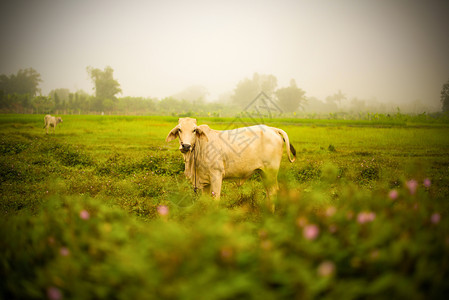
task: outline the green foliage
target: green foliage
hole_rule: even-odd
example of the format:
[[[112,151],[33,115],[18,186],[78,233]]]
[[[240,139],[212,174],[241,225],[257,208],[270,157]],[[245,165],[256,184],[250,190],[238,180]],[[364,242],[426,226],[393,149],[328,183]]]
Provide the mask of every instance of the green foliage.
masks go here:
[[[380,177],[380,167],[377,162],[373,157],[370,161],[370,159],[366,159],[360,162],[360,173],[358,177],[358,180],[363,183],[369,183],[373,180],[378,180]]]
[[[113,79],[113,69],[108,65],[103,71],[97,68],[87,67],[87,71],[89,75],[94,83],[95,87],[96,98],[97,102],[95,106],[98,111],[106,110],[111,111],[117,94],[121,92],[120,85],[117,80]]]
[[[305,92],[296,86],[296,82],[292,79],[289,87],[281,88],[277,89],[275,93],[280,107],[284,112],[292,112],[296,111],[299,107],[303,105],[306,100],[304,96]]]
[[[326,98],[326,102],[329,104],[335,104],[336,102],[341,103],[341,101],[347,98],[346,95],[341,92],[341,90],[339,90],[338,93],[336,93],[327,97]]]
[[[304,166],[299,168],[300,169],[295,172],[295,177],[299,182],[303,182],[308,181],[319,178],[321,174],[321,166],[319,162],[313,161],[314,162],[310,162]]]
[[[168,132],[177,121],[177,117],[66,116],[61,135],[46,136],[42,130],[42,115],[5,115],[0,117],[0,275],[0,299],[59,298],[191,299],[206,298],[284,299],[424,298],[439,299],[449,294],[449,217],[448,137],[446,125],[441,121],[438,126],[399,125],[382,127],[368,122],[361,126],[357,122],[336,124],[317,121],[299,125],[276,119],[269,125],[283,127],[297,150],[297,161],[292,164],[283,158],[279,179],[280,189],[274,214],[267,209],[263,187],[257,174],[240,187],[231,182],[224,181],[221,201],[195,194],[183,174],[183,161],[176,144],[163,143]],[[198,120],[218,129],[228,126],[228,118]],[[339,151],[330,151],[331,145]]]
[[[12,164],[5,159],[1,158],[3,159],[0,159],[0,180],[3,181],[20,181],[22,178],[21,173],[18,169],[14,167],[14,164]]]
[[[0,152],[2,155],[13,154],[17,154],[23,151],[29,147],[29,144],[26,143],[13,141],[3,137],[1,138],[0,139]]]
[[[182,173],[184,169],[184,164],[182,159],[178,155],[176,156],[171,153],[163,153],[163,152],[156,155],[152,154],[138,160],[116,153],[112,155],[103,163],[98,166],[97,170],[100,175],[129,175],[138,172],[146,171],[158,175],[173,175]]]
[[[56,157],[60,160],[63,165],[68,166],[88,166],[93,164],[93,162],[89,155],[85,153],[77,147],[72,147],[68,145],[62,145],[56,144],[50,149],[55,152]]]
[[[387,297],[438,298],[448,292],[449,268],[446,253],[449,249],[446,232],[449,224],[432,204],[429,193],[421,188],[415,197],[405,188],[399,190],[400,197],[393,202],[383,191],[361,194],[349,186],[343,191],[345,198],[341,203],[316,202],[324,190],[302,195],[292,194],[280,198],[276,215],[262,212],[259,221],[246,221],[244,217],[255,214],[237,202],[233,208],[215,208],[205,198],[187,209],[180,219],[172,207],[150,222],[139,222],[118,208],[111,208],[92,198],[49,198],[41,211],[34,215],[16,216],[1,224],[0,242],[3,249],[1,275],[5,280],[0,283],[3,296],[7,298],[21,298],[38,297],[57,291],[65,297],[76,298],[197,298],[199,289],[206,298],[289,298],[293,297],[310,298],[383,298]]]
[[[234,91],[234,94],[232,98],[233,102],[240,107],[245,107],[254,100],[259,93],[263,92],[271,97],[274,93],[276,89],[277,85],[277,78],[273,75],[266,75],[262,74],[254,73],[252,79],[246,78],[238,83]]]
[[[160,155],[162,154],[156,156],[150,155],[141,160],[137,165],[143,170],[150,171],[155,174],[160,175],[170,175],[181,174],[184,170],[184,162],[182,158],[176,153],[167,153]]]
[[[441,92],[441,97],[440,99],[442,104],[442,108],[443,112],[445,112],[449,111],[449,81],[443,85]]]
[[[126,157],[121,155],[117,153],[115,153],[108,157],[106,161],[98,166],[97,169],[98,174],[103,175],[109,175],[116,176],[122,174],[128,175],[132,173],[134,170],[133,168],[134,164],[133,162],[130,163]]]
[[[37,71],[32,68],[28,68],[26,69],[21,69],[15,74],[11,74],[10,76],[4,75],[5,74],[0,75],[0,91],[3,91],[4,95],[10,94],[14,94],[35,96],[39,89],[38,87],[40,82],[42,82],[41,75]]]

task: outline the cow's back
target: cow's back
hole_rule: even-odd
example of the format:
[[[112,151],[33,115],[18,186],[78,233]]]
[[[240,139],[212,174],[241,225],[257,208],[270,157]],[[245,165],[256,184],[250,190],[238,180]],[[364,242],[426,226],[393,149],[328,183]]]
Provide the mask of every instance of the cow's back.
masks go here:
[[[44,117],[44,121],[45,125],[52,123],[51,122],[52,115],[51,117],[51,115],[47,115]]]
[[[253,126],[217,132],[218,141],[223,154],[224,164],[224,175],[228,178],[249,177],[256,169],[264,170],[268,168],[278,168],[282,157],[283,145],[283,140],[276,132],[269,127],[264,125]]]

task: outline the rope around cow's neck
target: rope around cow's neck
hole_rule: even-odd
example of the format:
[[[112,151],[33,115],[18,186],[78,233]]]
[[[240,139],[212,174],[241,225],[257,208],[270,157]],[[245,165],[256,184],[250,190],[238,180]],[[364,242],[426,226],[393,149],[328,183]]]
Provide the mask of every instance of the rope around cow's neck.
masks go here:
[[[200,147],[199,143],[199,139],[197,139],[197,140],[193,147],[193,157],[194,163],[193,161],[194,169],[194,190],[195,194],[196,194],[198,190],[197,181],[197,162],[196,157],[197,145],[198,143],[198,148]]]

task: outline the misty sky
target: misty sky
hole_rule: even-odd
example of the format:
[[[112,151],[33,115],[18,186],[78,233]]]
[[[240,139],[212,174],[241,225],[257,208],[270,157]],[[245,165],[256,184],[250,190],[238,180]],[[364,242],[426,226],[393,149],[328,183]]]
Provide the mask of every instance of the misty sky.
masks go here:
[[[361,0],[267,1],[224,1],[174,0],[162,1],[12,0],[3,0],[0,5],[0,74],[16,73],[20,68],[34,67],[41,75],[44,82],[40,85],[43,95],[56,88],[68,88],[73,92],[80,88],[92,94],[93,85],[86,71],[87,66],[103,69],[107,64],[114,69],[114,76],[121,85],[123,96],[164,97],[172,95],[192,85],[202,85],[210,91],[209,99],[214,100],[221,94],[234,90],[237,83],[255,72],[275,75],[278,79],[278,87],[287,86],[292,77],[308,96],[323,98],[340,90],[348,96],[390,102],[422,100],[428,103],[438,103],[442,85],[449,79],[449,1]]]

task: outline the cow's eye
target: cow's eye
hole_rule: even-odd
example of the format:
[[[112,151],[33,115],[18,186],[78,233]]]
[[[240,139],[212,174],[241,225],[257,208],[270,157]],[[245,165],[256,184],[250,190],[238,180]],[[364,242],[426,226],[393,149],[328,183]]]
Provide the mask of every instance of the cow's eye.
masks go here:
[[[198,131],[195,129],[194,128],[193,133],[196,133]]]

